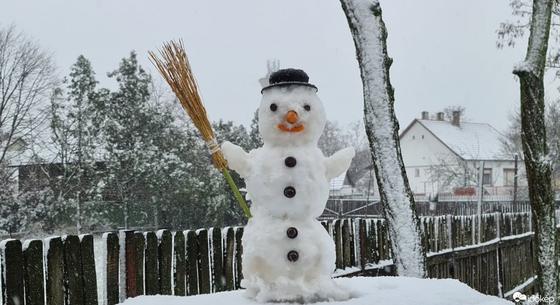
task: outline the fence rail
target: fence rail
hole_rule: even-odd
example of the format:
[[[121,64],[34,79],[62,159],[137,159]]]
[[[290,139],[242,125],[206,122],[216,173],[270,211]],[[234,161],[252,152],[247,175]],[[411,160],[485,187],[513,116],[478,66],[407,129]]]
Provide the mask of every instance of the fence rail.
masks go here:
[[[383,210],[382,205],[378,199],[334,199],[332,198],[328,200],[326,207],[321,216],[322,219],[330,219],[354,217],[381,217]],[[415,205],[417,214],[423,216],[450,215],[474,215],[478,213],[477,200],[469,200],[465,197],[459,198],[458,196],[455,201],[438,200],[433,202],[427,201],[416,201]],[[481,209],[482,213],[492,213],[496,212],[507,213],[519,213],[532,211],[528,201],[516,201],[518,202],[485,199],[481,204]],[[560,206],[560,202],[557,202],[557,206]]]
[[[123,231],[106,233],[95,241],[93,235],[55,237],[42,240],[30,240],[23,243],[18,240],[6,240],[0,243],[2,267],[2,296],[0,304],[18,305],[105,304],[116,304],[127,298],[145,294],[190,295],[209,293],[240,288],[242,253],[241,240],[243,233],[243,227],[228,227],[172,232],[165,230],[154,232]],[[470,216],[421,217],[422,242],[428,253],[428,275],[437,278],[456,278],[485,293],[506,296],[510,290],[530,281],[534,275],[532,263],[534,259],[530,217],[529,213],[493,213],[482,217]],[[335,241],[337,276],[393,274],[392,255],[386,222],[381,219],[364,219],[351,218],[321,222]]]

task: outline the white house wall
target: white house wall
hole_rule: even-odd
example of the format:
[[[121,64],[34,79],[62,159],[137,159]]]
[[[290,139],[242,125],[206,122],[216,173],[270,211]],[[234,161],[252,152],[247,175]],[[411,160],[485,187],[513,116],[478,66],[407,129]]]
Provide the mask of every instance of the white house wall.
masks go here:
[[[401,146],[401,151],[407,174],[412,191],[417,194],[433,194],[437,192],[440,184],[431,180],[430,173],[430,169],[434,166],[444,162],[448,164],[457,164],[455,160],[456,156],[453,152],[436,138],[423,126],[416,121],[403,136],[400,140]],[[416,170],[419,170],[419,176],[416,178]]]
[[[434,197],[437,193],[453,191],[445,187],[444,183],[433,178],[430,174],[434,167],[444,164],[452,168],[456,166],[455,171],[461,172],[463,167],[458,165],[461,159],[446,146],[421,124],[416,121],[400,139],[401,151],[411,189],[416,194],[423,194]],[[504,169],[513,169],[515,165],[513,160],[492,160],[490,161],[485,161],[484,168],[492,168],[492,187],[496,187],[492,192],[498,192],[504,185]],[[468,166],[476,176],[479,160],[468,161]],[[519,176],[524,177],[524,164],[520,161],[518,165],[519,172]],[[525,179],[520,179],[519,185],[526,185]]]

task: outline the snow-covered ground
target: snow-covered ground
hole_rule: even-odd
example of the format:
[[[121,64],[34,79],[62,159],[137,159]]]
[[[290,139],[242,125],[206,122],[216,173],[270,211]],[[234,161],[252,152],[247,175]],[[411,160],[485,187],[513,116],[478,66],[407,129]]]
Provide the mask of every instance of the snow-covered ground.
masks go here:
[[[356,277],[352,278],[340,278],[335,280],[340,284],[347,287],[353,292],[354,298],[343,302],[325,302],[313,303],[317,305],[333,305],[337,304],[356,305],[438,305],[513,305],[509,301],[493,296],[484,295],[472,289],[459,281],[450,279],[422,279],[403,277]],[[259,304],[244,297],[242,290],[186,297],[164,296],[143,296],[127,300],[121,304],[128,305],[213,305],[217,304],[240,305],[252,305]],[[273,303],[279,305],[285,303]]]

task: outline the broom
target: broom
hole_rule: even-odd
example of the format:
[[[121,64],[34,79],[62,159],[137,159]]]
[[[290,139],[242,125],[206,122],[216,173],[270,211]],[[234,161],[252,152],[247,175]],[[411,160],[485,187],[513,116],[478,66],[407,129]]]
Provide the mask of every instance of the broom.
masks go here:
[[[191,119],[205,141],[210,151],[214,166],[221,171],[244,213],[247,218],[251,217],[249,208],[239,191],[228,170],[227,163],[217,142],[216,138],[200,96],[196,80],[192,72],[182,41],[177,42],[172,41],[163,44],[163,48],[159,50],[160,58],[153,52],[149,51],[150,60],[170,86],[180,102],[183,108]]]

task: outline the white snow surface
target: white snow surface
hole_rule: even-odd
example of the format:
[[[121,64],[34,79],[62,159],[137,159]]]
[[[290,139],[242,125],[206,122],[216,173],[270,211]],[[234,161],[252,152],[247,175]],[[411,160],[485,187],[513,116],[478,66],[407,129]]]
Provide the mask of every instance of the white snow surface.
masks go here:
[[[495,128],[488,124],[484,123],[461,122],[458,127],[448,121],[428,120],[417,120],[446,145],[458,155],[465,160],[487,160],[504,159],[505,157],[502,151],[504,140],[503,135],[498,132]]]
[[[353,278],[341,278],[334,280],[339,284],[352,292],[353,298],[347,301],[335,302],[320,302],[312,304],[319,305],[373,305],[452,305],[513,305],[510,301],[493,296],[484,295],[456,280],[448,279],[422,279],[403,277],[355,277]],[[249,305],[262,304],[245,297],[243,290],[185,297],[165,296],[144,296],[126,300],[123,305],[211,305],[219,304],[238,305]],[[279,305],[292,303],[272,303]]]

